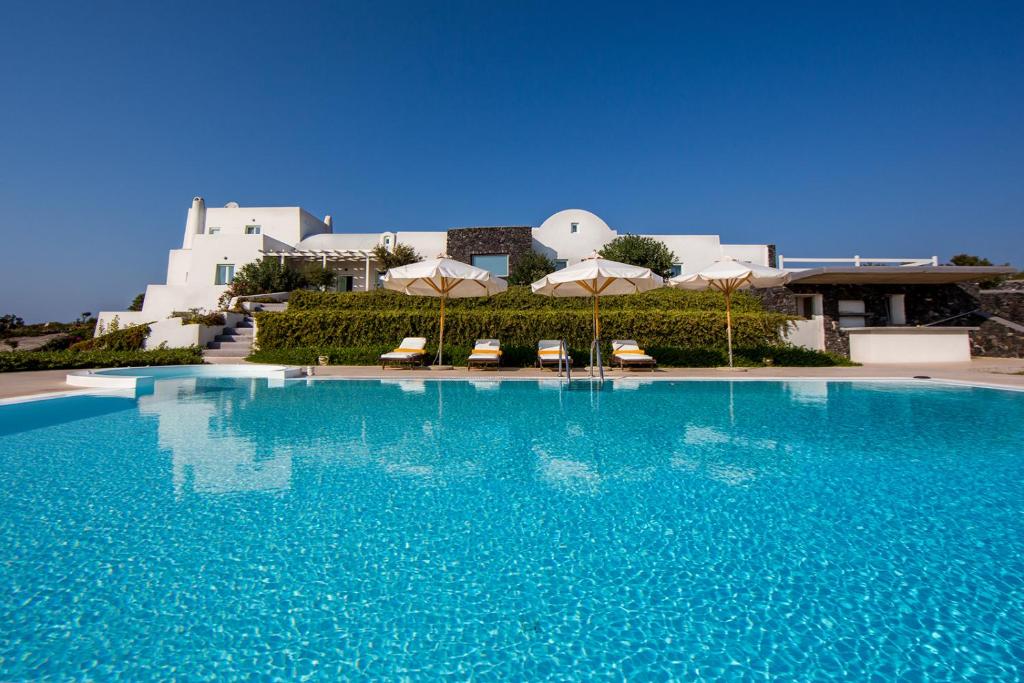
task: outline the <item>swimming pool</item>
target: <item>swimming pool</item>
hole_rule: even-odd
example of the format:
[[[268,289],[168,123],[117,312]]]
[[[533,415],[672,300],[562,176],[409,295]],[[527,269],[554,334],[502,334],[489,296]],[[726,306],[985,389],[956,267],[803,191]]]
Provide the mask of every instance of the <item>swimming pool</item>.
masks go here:
[[[0,679],[216,677],[482,679],[675,678],[1015,678],[1024,672],[1024,394],[974,388],[863,382],[618,382],[600,392],[532,382],[458,381],[287,381],[275,387],[264,379],[194,377],[162,380],[141,397],[82,396],[0,406]]]

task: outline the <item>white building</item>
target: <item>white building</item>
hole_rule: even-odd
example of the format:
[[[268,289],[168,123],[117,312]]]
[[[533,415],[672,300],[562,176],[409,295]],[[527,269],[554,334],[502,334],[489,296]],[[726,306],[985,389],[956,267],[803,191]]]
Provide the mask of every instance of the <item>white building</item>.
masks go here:
[[[217,310],[218,302],[236,272],[242,265],[264,258],[318,263],[336,272],[338,290],[367,290],[376,287],[380,273],[371,253],[379,243],[390,249],[397,243],[408,244],[427,259],[446,252],[486,268],[500,276],[506,276],[519,255],[532,248],[550,257],[561,267],[579,261],[617,237],[619,233],[593,213],[574,208],[555,213],[538,227],[519,226],[429,231],[387,231],[374,233],[334,232],[330,215],[321,220],[299,207],[241,207],[232,201],[222,208],[207,208],[202,197],[195,198],[187,214],[181,248],[169,251],[166,282],[147,286],[142,312],[112,311],[100,312],[99,321],[105,328],[116,315],[121,325],[164,320],[174,312],[192,309]],[[664,242],[676,255],[678,272],[699,270],[724,254],[755,263],[768,264],[771,257],[769,245],[722,245],[717,235],[650,235]],[[472,242],[454,238],[467,235],[472,230]]]

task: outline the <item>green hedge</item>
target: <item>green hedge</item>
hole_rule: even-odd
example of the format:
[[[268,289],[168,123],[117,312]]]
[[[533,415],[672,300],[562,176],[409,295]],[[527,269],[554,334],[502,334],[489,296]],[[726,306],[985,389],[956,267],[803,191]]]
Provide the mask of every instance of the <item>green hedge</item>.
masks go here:
[[[394,346],[362,346],[341,348],[293,348],[258,351],[248,358],[250,362],[293,365],[317,365],[319,356],[327,356],[331,365],[377,365],[380,354],[391,350]],[[812,367],[852,365],[848,360],[840,356],[785,345],[766,345],[755,347],[735,348],[734,356],[736,365],[748,367],[762,366],[768,363],[779,366]],[[647,350],[657,359],[660,367],[717,367],[727,365],[727,352],[720,348],[651,347]],[[536,357],[535,348],[509,347],[504,349],[502,364],[507,367],[533,366]],[[469,346],[446,347],[445,361],[463,367],[470,352]],[[588,359],[588,349],[572,349],[571,354],[577,366],[585,365]],[[428,359],[433,357],[437,350],[432,348],[428,350]],[[608,365],[610,356],[606,354],[605,361]]]
[[[436,311],[290,310],[283,313],[261,312],[256,314],[258,348],[266,350],[289,348],[330,348],[395,345],[407,336],[422,336],[436,344],[440,319]],[[585,310],[455,310],[446,315],[445,339],[452,347],[469,346],[478,338],[499,338],[504,348],[519,346],[535,349],[538,339],[565,339],[571,347],[587,349],[592,338],[592,314]],[[636,339],[643,346],[723,348],[726,342],[725,313],[715,311],[677,311],[652,309],[641,312],[628,310],[607,310],[601,315],[602,339]],[[788,320],[786,315],[761,312],[741,312],[733,315],[735,346],[756,346],[779,343],[781,333]]]
[[[438,311],[439,300],[431,297],[410,296],[397,292],[382,289],[368,292],[326,292],[299,290],[291,293],[288,304],[289,311],[333,309],[342,310],[421,310]],[[601,298],[600,305],[602,311],[623,310],[647,310],[651,309],[724,311],[723,296],[717,292],[700,292],[662,288],[641,294]],[[537,310],[592,310],[592,301],[585,298],[555,298],[533,294],[528,286],[510,286],[506,292],[490,297],[451,299],[446,305],[448,310],[512,310],[516,311]],[[746,293],[738,293],[733,300],[734,311],[762,311],[761,301]]]
[[[146,351],[111,351],[107,350],[85,351],[20,351],[0,353],[0,372],[8,372],[59,369],[73,369],[138,366],[153,366],[187,364],[199,364],[203,362],[201,349],[197,347],[166,349]]]
[[[71,351],[95,351],[99,350],[114,351],[137,351],[142,349],[151,329],[149,323],[130,326],[106,333],[100,336],[75,343],[70,346]]]

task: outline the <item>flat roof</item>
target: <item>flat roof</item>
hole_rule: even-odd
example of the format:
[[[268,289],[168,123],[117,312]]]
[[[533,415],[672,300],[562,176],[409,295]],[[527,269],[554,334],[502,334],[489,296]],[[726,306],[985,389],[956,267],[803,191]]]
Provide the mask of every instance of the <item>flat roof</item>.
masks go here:
[[[791,271],[791,284],[943,284],[984,280],[1001,275],[1013,274],[1017,271],[1013,267],[998,266],[844,266],[842,267],[822,267]]]

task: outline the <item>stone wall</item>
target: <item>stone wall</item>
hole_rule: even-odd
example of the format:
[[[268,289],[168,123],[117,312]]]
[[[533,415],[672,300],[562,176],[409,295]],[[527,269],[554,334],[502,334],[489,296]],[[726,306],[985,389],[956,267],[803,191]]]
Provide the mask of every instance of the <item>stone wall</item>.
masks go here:
[[[447,253],[450,258],[470,264],[474,255],[509,254],[509,273],[513,271],[522,255],[532,250],[532,228],[528,226],[511,226],[509,227],[486,227],[450,229],[447,233]]]
[[[997,289],[983,290],[979,291],[979,298],[982,308],[987,312],[1004,318],[1016,323],[1024,325],[1024,281],[1012,281],[1005,286]],[[1021,287],[1017,289],[1017,282],[1023,283]]]

